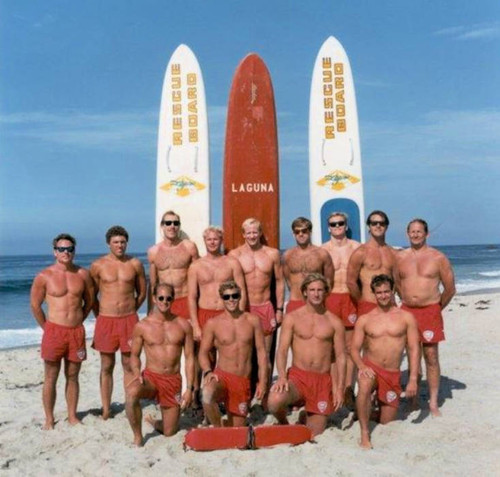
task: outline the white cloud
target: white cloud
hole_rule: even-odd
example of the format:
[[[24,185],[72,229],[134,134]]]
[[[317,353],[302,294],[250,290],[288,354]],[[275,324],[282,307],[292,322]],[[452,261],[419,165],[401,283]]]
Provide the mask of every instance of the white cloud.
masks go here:
[[[460,40],[464,41],[471,40],[488,40],[500,38],[500,22],[488,22],[482,23],[464,26],[458,26],[446,28],[433,32],[437,36],[444,36],[449,37],[455,40]]]

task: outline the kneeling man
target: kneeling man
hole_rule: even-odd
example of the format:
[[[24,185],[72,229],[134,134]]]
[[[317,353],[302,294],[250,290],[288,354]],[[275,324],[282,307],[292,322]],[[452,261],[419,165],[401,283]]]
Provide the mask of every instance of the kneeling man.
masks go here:
[[[227,426],[245,426],[251,396],[250,391],[250,382],[252,349],[255,344],[257,352],[259,380],[257,384],[255,398],[263,399],[266,390],[268,363],[263,334],[258,316],[240,310],[241,289],[234,280],[230,280],[222,283],[219,287],[219,296],[223,300],[224,312],[208,321],[204,327],[200,346],[199,359],[200,366],[203,371],[203,406],[205,414],[211,424],[217,427],[221,426],[221,416],[217,403],[223,401],[226,407],[228,417]],[[217,364],[214,370],[211,369],[210,351],[214,346],[217,350],[218,354]]]
[[[172,314],[170,308],[174,298],[174,289],[170,284],[160,283],[153,288],[153,298],[154,307],[152,313],[134,327],[130,362],[133,379],[127,386],[126,399],[126,412],[134,434],[134,444],[139,446],[143,444],[142,427],[142,414],[139,399],[157,399],[161,407],[162,419],[154,421],[150,415],[145,419],[158,431],[169,437],[177,432],[180,414],[180,410],[190,406],[192,399],[194,372],[193,335],[191,326],[188,321]],[[181,399],[182,381],[180,370],[181,356],[184,348],[185,358],[185,373],[187,381],[187,388]],[[140,354],[143,347],[146,355],[146,367],[141,374]]]
[[[372,408],[371,396],[373,391],[377,389],[377,397],[380,407],[380,423],[385,424],[396,419],[399,403],[399,399],[402,391],[400,383],[400,366],[404,349],[408,345],[410,373],[409,379],[406,389],[406,396],[410,398],[415,397],[417,390],[417,377],[419,354],[419,339],[416,321],[411,313],[402,310],[394,305],[394,282],[392,278],[384,274],[373,276],[371,283],[371,289],[377,301],[377,308],[359,317],[355,325],[352,346],[352,357],[355,364],[358,368],[358,393],[356,401],[361,433],[360,447],[372,449],[368,424]],[[364,353],[361,358],[361,349]]]
[[[329,290],[326,278],[318,273],[311,273],[302,282],[301,289],[306,305],[286,315],[283,322],[277,353],[277,361],[278,379],[272,387],[268,402],[269,411],[273,413],[280,424],[288,424],[286,416],[288,406],[305,404],[307,415],[306,425],[311,429],[313,436],[322,433],[326,427],[328,416],[339,408],[343,402],[346,367],[344,326],[341,320],[326,309],[325,300]],[[292,367],[285,373],[289,347],[292,346]],[[335,352],[336,362],[332,364],[332,351]]]

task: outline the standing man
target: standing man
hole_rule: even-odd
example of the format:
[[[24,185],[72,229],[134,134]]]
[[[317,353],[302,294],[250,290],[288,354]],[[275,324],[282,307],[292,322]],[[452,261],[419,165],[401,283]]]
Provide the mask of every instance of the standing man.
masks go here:
[[[286,310],[287,314],[305,305],[304,298],[301,289],[302,282],[307,275],[313,273],[318,273],[323,275],[327,281],[328,288],[331,288],[334,280],[334,270],[332,260],[328,252],[320,247],[311,244],[312,222],[308,219],[303,217],[299,217],[292,222],[291,227],[296,240],[296,246],[289,249],[283,254],[283,273],[290,291],[290,298]]]
[[[403,303],[402,308],[412,313],[416,318],[423,351],[430,396],[430,410],[433,416],[441,416],[438,406],[438,399],[440,379],[440,371],[438,347],[439,342],[445,339],[443,322],[441,310],[445,308],[451,300],[455,292],[454,274],[450,262],[443,253],[427,245],[427,239],[429,235],[427,222],[422,219],[414,219],[407,225],[407,233],[411,247],[399,253],[397,259],[397,272],[400,295]]]
[[[158,283],[152,291],[153,311],[134,327],[131,357],[131,364],[133,379],[127,386],[126,401],[126,413],[134,435],[133,443],[138,446],[143,446],[142,425],[142,412],[139,399],[156,399],[160,405],[162,418],[156,421],[149,415],[145,419],[159,432],[169,437],[177,432],[181,410],[187,408],[191,403],[193,395],[194,361],[192,329],[188,321],[174,315],[170,310],[174,297],[174,289],[170,284]],[[182,380],[180,372],[182,350],[185,354],[185,372],[187,383],[186,390],[181,398]],[[141,374],[140,354],[144,347],[147,366]]]
[[[360,246],[360,243],[347,237],[348,223],[348,217],[346,213],[342,212],[332,212],[328,219],[329,232],[331,237],[329,241],[321,246],[329,253],[332,260],[335,272],[335,279],[332,290],[326,299],[326,308],[342,320],[345,328],[347,362],[346,371],[346,386],[344,396],[345,405],[350,408],[354,408],[355,403],[353,390],[355,381],[354,372],[354,364],[350,355],[352,338],[354,327],[357,317],[357,313],[356,306],[352,300],[347,283],[347,269],[349,260],[354,251]]]
[[[406,390],[406,397],[415,397],[417,390],[417,370],[419,355],[418,333],[416,321],[411,314],[398,308],[394,304],[394,280],[387,275],[381,274],[373,277],[371,281],[371,288],[377,300],[377,307],[370,312],[359,317],[355,327],[352,345],[352,357],[358,369],[358,381],[357,410],[361,431],[361,437],[360,446],[368,449],[372,448],[368,425],[371,412],[371,398],[373,390],[377,390],[377,398],[380,405],[380,414],[379,423],[385,424],[396,419],[399,403],[399,399],[402,391],[400,383],[400,365],[405,345],[408,349],[408,359],[410,367],[410,375]]]
[[[251,313],[258,316],[263,330],[267,356],[269,358],[273,337],[273,332],[282,321],[283,313],[285,284],[280,259],[279,250],[263,245],[261,241],[262,229],[260,221],[254,218],[248,218],[242,224],[242,231],[245,243],[241,246],[231,251],[229,255],[237,258],[243,269]],[[273,278],[275,282],[277,307],[275,311],[271,302],[271,289]]]
[[[377,210],[370,213],[366,221],[369,231],[370,237],[368,241],[357,248],[352,254],[348,264],[346,282],[353,301],[357,303],[357,314],[358,318],[362,315],[372,310],[377,307],[377,302],[375,296],[370,288],[371,280],[375,275],[384,274],[388,275],[392,277],[395,263],[395,252],[385,241],[385,236],[389,223],[389,219],[385,212]]]
[[[326,309],[325,302],[328,291],[328,283],[325,277],[317,273],[312,273],[304,279],[301,286],[306,305],[291,313],[287,313],[284,318],[277,353],[278,379],[272,387],[268,399],[269,410],[277,419],[280,424],[288,424],[286,416],[288,406],[305,404],[307,415],[306,425],[311,429],[313,436],[321,434],[326,427],[328,416],[342,405],[344,392],[345,367],[346,363],[344,347],[345,340],[343,323]],[[292,347],[292,367],[286,372],[287,357],[290,346]],[[332,364],[332,351],[335,351],[336,363]],[[332,372],[335,365],[336,373]]]
[[[228,417],[227,426],[245,426],[249,408],[250,396],[250,378],[252,363],[252,351],[254,344],[257,351],[259,379],[257,385],[255,397],[261,401],[266,391],[268,376],[268,362],[264,342],[264,338],[258,316],[240,310],[241,289],[234,280],[230,280],[222,283],[219,287],[219,295],[224,305],[223,313],[208,321],[204,329],[200,347],[199,360],[204,379],[203,396],[203,405],[205,414],[211,424],[220,428],[222,424],[219,408],[217,403],[223,401],[226,407]],[[210,361],[209,352],[215,346],[218,352],[217,366],[213,369]]]
[[[169,210],[163,214],[161,224],[164,240],[148,249],[148,259],[150,266],[150,292],[148,295],[148,313],[152,308],[152,295],[151,291],[157,283],[169,283],[174,287],[176,299],[171,308],[172,313],[186,319],[190,318],[188,303],[188,287],[187,282],[188,268],[195,260],[199,258],[198,251],[195,243],[187,239],[180,238],[181,224],[180,217],[173,211]]]
[[[56,396],[56,385],[63,358],[66,381],[66,396],[69,424],[81,423],[76,414],[79,394],[79,383],[78,379],[82,361],[86,359],[85,330],[82,324],[92,308],[93,287],[89,272],[73,263],[75,253],[76,241],[70,234],[59,234],[53,241],[55,263],[39,273],[34,280],[31,290],[30,302],[33,315],[43,330],[41,353],[44,364],[43,404],[45,415],[44,430],[53,429],[55,424],[54,411]],[[45,300],[47,304],[47,316],[41,306]]]
[[[240,310],[244,311],[246,304],[245,284],[243,271],[238,260],[232,256],[222,255],[223,232],[220,227],[210,226],[203,233],[207,254],[191,265],[188,272],[188,294],[190,315],[195,340],[200,341],[203,329],[208,320],[220,314],[224,310],[223,302],[219,295],[218,290],[221,283],[228,280],[234,280],[241,290]]]
[[[100,352],[101,358],[100,385],[102,408],[102,416],[106,421],[110,416],[110,409],[113,386],[113,372],[115,364],[115,353],[120,348],[124,379],[124,386],[131,380],[130,355],[133,328],[138,321],[137,312],[146,297],[146,281],[144,268],[141,262],[136,258],[126,255],[126,250],[129,236],[127,231],[121,226],[113,226],[106,233],[106,242],[110,248],[110,253],[98,259],[91,265],[90,274],[94,282],[95,295],[93,309],[95,315],[97,319],[92,347]]]

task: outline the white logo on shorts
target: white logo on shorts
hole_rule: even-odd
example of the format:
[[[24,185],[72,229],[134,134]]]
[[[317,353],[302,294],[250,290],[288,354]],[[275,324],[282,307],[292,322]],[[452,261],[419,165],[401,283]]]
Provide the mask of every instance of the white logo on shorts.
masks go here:
[[[426,330],[423,332],[423,336],[426,341],[431,341],[434,336],[434,332],[430,330]]]
[[[277,323],[277,322],[274,318],[270,320],[270,325],[273,327],[275,327]]]
[[[176,402],[180,404],[181,402],[181,394],[180,392],[175,394],[175,398]]]
[[[354,324],[355,323],[357,319],[357,315],[353,313],[348,316],[348,321],[352,324]]]
[[[391,390],[386,393],[386,398],[389,403],[392,402],[397,399],[397,394],[393,391]]]
[[[328,405],[326,401],[319,401],[317,404],[317,406],[320,412],[323,413],[326,411]]]
[[[81,360],[85,359],[86,353],[85,349],[81,349],[79,350],[78,350],[76,354],[77,354],[77,357]]]
[[[129,339],[127,342],[128,346],[131,347],[132,343],[132,339]]]
[[[246,414],[247,412],[247,403],[243,402],[238,405],[238,408],[241,414]]]

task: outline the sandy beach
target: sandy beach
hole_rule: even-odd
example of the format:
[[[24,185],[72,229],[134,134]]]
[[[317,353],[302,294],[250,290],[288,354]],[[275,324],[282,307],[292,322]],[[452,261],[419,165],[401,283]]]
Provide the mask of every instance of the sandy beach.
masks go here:
[[[99,354],[88,347],[89,358],[82,367],[79,412],[83,425],[71,426],[65,421],[64,376],[59,377],[55,431],[42,431],[43,415],[41,396],[43,369],[39,347],[0,351],[0,474],[5,475],[67,476],[184,475],[218,476],[237,473],[242,476],[286,475],[291,476],[314,475],[378,475],[382,476],[417,475],[500,475],[500,415],[496,412],[500,399],[499,372],[500,352],[500,293],[455,297],[445,312],[445,329],[447,341],[440,346],[442,376],[440,396],[443,418],[431,418],[426,408],[408,414],[403,402],[399,420],[386,426],[373,426],[372,439],[375,449],[363,452],[358,446],[359,427],[346,412],[333,416],[329,428],[313,442],[296,447],[283,446],[255,451],[221,451],[206,453],[184,451],[182,444],[186,429],[195,422],[187,417],[181,418],[181,430],[175,437],[165,438],[144,422],[145,446],[139,449],[131,445],[132,435],[123,407],[124,397],[119,364],[115,371],[114,418],[104,422],[99,416]],[[145,403],[144,412],[159,416],[159,412],[153,403]],[[426,396],[426,381],[419,392]],[[266,423],[274,422],[268,415]],[[402,370],[408,369],[404,361]]]

